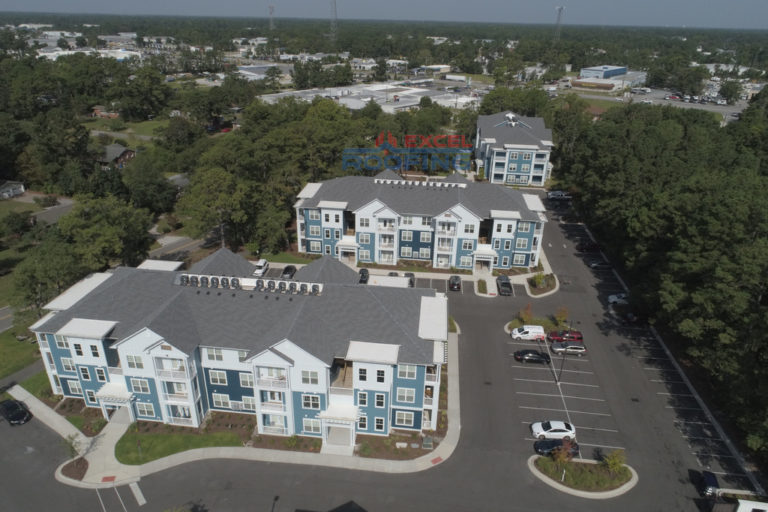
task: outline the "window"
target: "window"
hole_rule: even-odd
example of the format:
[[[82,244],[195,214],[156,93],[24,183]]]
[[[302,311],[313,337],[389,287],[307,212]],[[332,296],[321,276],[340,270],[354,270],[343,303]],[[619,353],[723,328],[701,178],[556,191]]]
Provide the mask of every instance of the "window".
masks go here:
[[[56,344],[58,348],[65,349],[69,348],[68,347],[67,342],[65,337],[57,335],[55,335]]]
[[[403,379],[416,379],[416,365],[410,365],[402,364],[398,366],[398,378]]]
[[[75,370],[72,359],[70,358],[62,358],[61,360],[62,366],[64,371],[71,372],[75,371]]]
[[[473,224],[466,224],[464,227],[464,233],[469,234],[473,234],[475,231],[475,225]]]
[[[499,239],[495,239],[493,244],[493,248],[495,249],[499,249],[500,248],[500,244],[501,240]]]
[[[375,430],[378,431],[384,431],[384,418],[378,417],[376,418],[375,419]]]
[[[253,397],[248,396],[244,396],[242,397],[243,409],[253,411],[256,409],[256,399]]]
[[[240,382],[240,386],[246,388],[251,388],[254,386],[254,382],[253,375],[250,373],[240,373],[239,376]]]
[[[432,221],[431,217],[422,217],[422,226],[430,226]]]
[[[495,268],[498,264],[498,256],[494,256],[493,261],[493,265]]]
[[[510,159],[514,160],[518,159],[518,152],[514,152],[510,153]]]
[[[82,348],[81,344],[74,344],[73,347],[77,356],[82,356],[83,354]]]
[[[470,240],[464,240],[462,243],[462,250],[467,250],[465,251],[473,250],[474,248],[474,241]]]
[[[328,213],[326,213],[325,215],[324,213],[324,218],[325,222],[329,222],[329,220],[330,218]]]
[[[358,392],[358,406],[365,407],[367,406],[368,402],[367,400],[368,396],[367,392]]]
[[[364,244],[369,244],[370,242],[370,234],[368,233],[361,233],[359,236],[359,243]]]
[[[321,434],[321,421],[317,419],[303,418],[303,431],[306,433],[317,434]]]
[[[360,218],[359,223],[359,224],[361,228],[366,227],[370,227],[370,219],[368,218]]]
[[[96,373],[97,381],[102,382],[106,382],[106,375],[104,369],[100,368],[96,368]]]
[[[415,401],[415,388],[401,388],[397,387],[397,402],[414,403]]]
[[[507,225],[507,233],[512,233],[513,231],[513,223],[512,225],[511,223]]]
[[[423,243],[430,243],[432,239],[432,233],[430,232],[421,232],[420,235],[420,241]]]
[[[363,430],[367,430],[367,417],[363,416],[361,416],[358,420],[358,429]]]
[[[516,249],[527,249],[528,247],[528,239],[522,238],[518,238],[516,241]]]
[[[532,154],[528,152],[527,152],[523,154],[523,160],[531,160],[532,156]]]
[[[411,216],[403,216],[402,221],[402,225],[413,225],[413,217]]]
[[[530,170],[530,165],[528,164],[523,164],[521,168],[521,171],[524,172],[529,172]],[[522,176],[521,178],[521,183],[522,181]],[[526,180],[527,182],[527,177]]]
[[[412,255],[412,248],[410,247],[405,246],[400,248],[400,256],[404,258],[410,258]]]
[[[213,393],[212,396],[214,407],[221,408],[230,408],[229,395]]]
[[[395,423],[397,425],[411,427],[413,426],[414,418],[414,412],[398,411],[396,412]]]
[[[331,246],[329,245],[325,245],[325,253],[326,255],[330,255],[331,253]]]
[[[359,255],[359,259],[363,261],[370,261],[370,251],[368,250],[360,250]]]
[[[89,381],[91,380],[89,370],[87,367],[80,367],[80,373],[81,379],[85,381]]]
[[[383,383],[385,380],[385,374],[384,370],[377,370],[376,375],[377,373],[377,382],[379,383]]]
[[[273,379],[284,379],[285,375],[285,370],[281,368],[269,367],[266,370],[266,377]]]
[[[317,210],[309,210],[309,219],[312,220],[320,220],[320,212]]]
[[[69,389],[71,394],[78,395],[82,395],[82,389],[79,382],[75,381],[68,381]]]
[[[331,236],[330,231],[331,233],[330,229],[325,229],[324,232],[324,238],[329,239]]]
[[[153,417],[155,416],[153,404],[149,403],[143,403],[139,402],[136,403],[137,413],[139,416],[149,417]]]
[[[380,393],[376,393],[375,396],[375,407],[378,408],[383,408],[385,405],[385,395]]]
[[[207,353],[207,359],[209,360],[222,361],[223,359],[223,354],[221,349],[215,348],[208,348],[206,349]]]
[[[463,267],[468,267],[472,265],[472,260],[471,256],[462,256],[460,259],[460,266]]]
[[[318,241],[310,241],[310,251],[313,252],[320,252],[321,250],[321,243]]]
[[[315,237],[319,237],[321,233],[321,229],[320,226],[310,226],[309,235]]]
[[[304,394],[302,397],[302,407],[305,409],[313,409],[317,410],[320,409],[320,397],[316,395],[308,395]]]
[[[504,243],[504,250],[510,250],[511,248],[511,240],[505,240]]]
[[[335,230],[334,233],[334,237],[336,240],[340,239],[340,230]]]
[[[525,233],[530,232],[531,223],[529,222],[519,222],[518,227],[518,231],[522,233]]]
[[[499,233],[501,232],[501,229],[502,227],[500,223],[497,223],[496,226],[496,232]]]
[[[339,213],[334,215],[335,223],[339,223],[340,219]]]
[[[511,174],[508,174],[506,177],[506,182],[509,183],[514,183],[515,181],[515,176]]]
[[[90,403],[96,403],[97,401],[96,402],[95,392],[92,390],[86,390],[86,400]]]
[[[98,346],[96,345],[90,345],[91,353],[92,356],[97,358],[99,357],[99,353]]]
[[[525,263],[525,255],[523,254],[515,254],[513,260],[513,264],[516,265],[524,265]]]
[[[509,265],[509,258],[508,256],[504,256],[502,259],[502,266],[504,267],[508,267]]]
[[[247,351],[238,351],[238,361],[240,362],[244,362],[246,359],[247,355]]]
[[[140,369],[144,369],[142,358],[139,356],[126,355],[126,361],[129,368]]]
[[[367,369],[363,368],[360,368],[358,372],[358,379],[361,381],[367,381]]]
[[[304,384],[317,385],[319,381],[318,378],[318,371],[306,371],[302,370],[302,383]]]
[[[405,230],[401,232],[401,240],[404,241],[412,241],[413,239],[413,232],[408,230]]]
[[[141,379],[131,378],[131,387],[134,392],[146,394],[150,393],[149,388],[148,379]]]
[[[431,252],[430,248],[421,248],[419,252],[419,254],[420,258],[429,259],[431,256]]]
[[[227,385],[227,376],[225,371],[211,370],[209,372],[209,380],[211,384],[216,385]]]
[[[517,170],[517,163],[513,163],[509,165],[509,170],[513,172],[516,172]],[[508,176],[508,181],[510,177],[511,178],[514,179],[514,177],[512,176]]]

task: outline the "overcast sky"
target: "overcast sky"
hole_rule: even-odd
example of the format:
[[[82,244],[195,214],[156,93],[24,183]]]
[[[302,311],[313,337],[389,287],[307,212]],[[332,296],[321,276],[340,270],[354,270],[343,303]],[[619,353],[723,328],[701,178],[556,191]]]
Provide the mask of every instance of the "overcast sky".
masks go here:
[[[594,25],[621,25],[675,27],[702,27],[768,29],[768,0],[433,0],[337,0],[338,18],[365,19],[505,22],[516,24],[554,23],[556,18],[555,6],[564,5],[563,24]],[[268,17],[268,5],[275,5],[275,18],[286,17],[325,18],[330,16],[330,0],[0,0],[0,11],[91,13],[146,15]]]

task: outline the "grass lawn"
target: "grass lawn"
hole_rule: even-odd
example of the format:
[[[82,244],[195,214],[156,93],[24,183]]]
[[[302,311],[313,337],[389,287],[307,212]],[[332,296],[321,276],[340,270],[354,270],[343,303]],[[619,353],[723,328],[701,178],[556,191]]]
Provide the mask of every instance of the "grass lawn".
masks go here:
[[[0,333],[0,378],[10,375],[28,366],[41,356],[36,344],[31,344],[28,340],[23,342],[17,341],[11,330]]]
[[[4,217],[7,213],[14,212],[29,211],[34,212],[41,211],[42,207],[36,203],[23,202],[14,200],[0,200],[0,218]]]
[[[233,433],[225,432],[218,432],[202,435],[196,433],[184,434],[177,433],[167,434],[141,434],[129,430],[118,442],[115,448],[116,459],[124,464],[135,465],[145,463],[177,453],[197,448],[227,446],[242,446],[243,444],[239,436]],[[137,443],[140,441],[142,455],[139,458]]]
[[[155,136],[155,129],[167,126],[169,122],[168,118],[161,120],[150,120],[136,123],[132,122],[126,123],[127,128],[126,132],[142,135],[146,135]]]
[[[608,109],[612,107],[615,107],[626,104],[625,103],[617,101],[614,99],[610,100],[606,99],[607,100],[588,98],[582,98],[586,101],[591,105],[595,107],[603,108]]]
[[[20,383],[21,386],[37,398],[43,398],[51,395],[51,386],[46,371],[44,370],[26,379]]]
[[[487,293],[487,284],[485,280],[484,279],[480,279],[477,283],[478,287],[478,292],[481,293]]]
[[[622,466],[616,473],[612,474],[601,464],[591,464],[572,461],[565,465],[565,479],[561,482],[563,467],[558,466],[550,457],[539,457],[535,462],[535,466],[545,475],[556,481],[574,489],[592,492],[600,492],[615,489],[628,482],[631,478],[631,473],[626,466]]]

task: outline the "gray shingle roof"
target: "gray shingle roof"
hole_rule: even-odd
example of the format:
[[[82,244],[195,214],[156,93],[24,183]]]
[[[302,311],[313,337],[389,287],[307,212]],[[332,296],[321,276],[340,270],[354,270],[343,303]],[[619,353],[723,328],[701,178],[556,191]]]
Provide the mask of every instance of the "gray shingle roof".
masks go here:
[[[478,140],[484,138],[494,138],[497,144],[532,145],[544,149],[549,149],[549,145],[543,145],[542,141],[552,141],[552,131],[546,127],[542,118],[535,117],[515,116],[518,122],[513,125],[507,122],[506,116],[511,112],[501,112],[496,114],[479,116],[477,122],[479,133]]]
[[[322,182],[321,186],[312,198],[304,199],[301,206],[310,208],[317,207],[320,200],[348,202],[347,210],[354,211],[376,199],[380,200],[399,214],[436,216],[460,203],[479,217],[485,219],[490,218],[490,210],[508,210],[519,211],[523,219],[538,220],[538,215],[528,209],[523,198],[523,191],[516,190],[486,182],[469,182],[460,177],[449,178],[454,182],[462,182],[467,184],[467,188],[451,187],[431,187],[404,183],[375,183],[375,178],[359,176],[347,176]]]
[[[359,277],[356,272],[333,257],[324,255],[320,258],[298,270],[293,280],[300,281],[345,284],[354,284],[359,281]]]
[[[218,250],[191,266],[188,272],[198,274],[248,277],[252,275],[255,269],[253,265],[243,258],[235,254],[225,247]]]
[[[318,296],[288,295],[257,291],[191,288],[173,284],[179,273],[118,267],[110,278],[69,309],[58,313],[38,328],[39,332],[55,332],[73,318],[109,320],[118,322],[111,336],[120,340],[147,327],[162,336],[169,343],[190,354],[199,346],[212,346],[245,350],[252,354],[259,353],[286,338],[330,365],[334,357],[344,357],[350,340],[400,344],[400,360],[413,363],[432,363],[433,344],[418,337],[420,304],[422,296],[434,296],[434,290],[403,288],[393,288],[326,282],[322,294]],[[338,275],[332,261],[318,260],[318,274]],[[222,272],[231,275],[238,272]]]
[[[112,162],[121,156],[125,152],[130,150],[120,144],[115,143],[109,145],[105,147],[104,153],[101,161],[106,163]]]

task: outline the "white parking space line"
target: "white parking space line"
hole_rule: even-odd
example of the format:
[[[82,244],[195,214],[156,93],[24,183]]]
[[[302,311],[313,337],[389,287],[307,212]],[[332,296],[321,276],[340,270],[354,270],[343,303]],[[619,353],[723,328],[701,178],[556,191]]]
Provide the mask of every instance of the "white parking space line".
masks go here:
[[[561,381],[560,384],[562,385],[566,385],[579,386],[586,387],[599,388],[599,386],[597,385],[592,384],[574,383]]]
[[[686,439],[697,440],[707,440],[719,443],[723,443],[724,441],[723,440],[719,438],[708,437],[704,437],[686,436],[688,435],[681,434],[682,437]]]
[[[558,394],[551,394],[528,392],[523,392],[519,391],[515,393],[517,394],[537,396],[558,397],[573,399],[584,400],[597,401],[604,402],[604,399],[594,398],[590,398],[573,396]]]
[[[599,431],[617,433],[620,431],[613,429],[609,429],[599,428],[589,427],[579,426],[578,428],[581,430],[588,430]]]
[[[96,490],[97,496],[101,505],[103,512],[106,512],[106,508],[102,499],[98,488],[94,489]]]
[[[702,410],[698,407],[685,407],[671,406],[667,406],[664,408],[670,409],[689,410],[694,410],[699,411]]]
[[[747,476],[743,473],[733,473],[725,472],[719,471],[721,472],[709,470],[712,473],[718,475],[729,476],[742,477],[746,477]]]
[[[709,422],[688,421],[686,421],[688,420],[675,420],[675,423],[681,423],[699,425],[711,425],[711,423]]]
[[[729,455],[714,453],[690,452],[697,457],[701,456],[705,457],[716,458],[726,458],[733,459],[737,457],[730,455]]]
[[[555,384],[555,382],[551,380],[530,379],[517,378],[513,379],[517,381],[527,382],[546,383]]]
[[[673,393],[661,392],[657,392],[657,395],[675,396],[686,397],[692,397],[695,396],[691,394]]]
[[[508,339],[507,344],[515,345],[519,345],[526,346],[530,348],[539,348],[539,345],[531,342],[519,341],[509,341]]]
[[[583,411],[577,411],[565,409],[545,408],[539,407],[521,406],[517,407],[523,409],[538,410],[549,411],[564,412],[568,413],[592,415],[599,416],[610,417],[610,414],[602,413],[587,412]]]
[[[644,355],[633,355],[632,357],[636,359],[655,360],[666,360],[669,358],[665,357],[655,357]]]
[[[128,512],[122,499],[118,491],[118,489],[119,488],[115,487],[113,488],[124,511],[124,512]]]
[[[586,446],[593,447],[610,449],[625,450],[625,448],[623,447],[618,446],[602,445],[595,444],[579,443],[580,446]]]
[[[129,488],[130,488],[139,506],[142,506],[147,503],[147,502],[142,493],[136,482],[134,482],[129,484]]]
[[[681,381],[673,381],[658,379],[651,379],[650,382],[660,383],[669,384],[685,384],[685,382]]]

